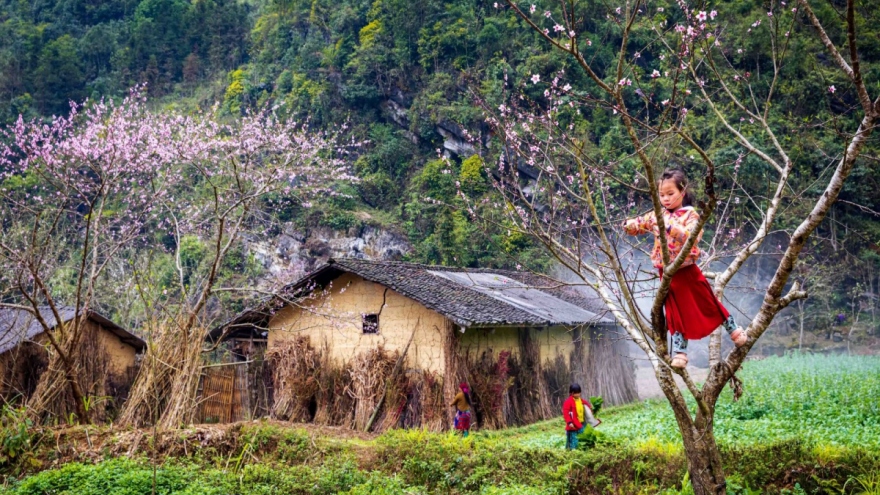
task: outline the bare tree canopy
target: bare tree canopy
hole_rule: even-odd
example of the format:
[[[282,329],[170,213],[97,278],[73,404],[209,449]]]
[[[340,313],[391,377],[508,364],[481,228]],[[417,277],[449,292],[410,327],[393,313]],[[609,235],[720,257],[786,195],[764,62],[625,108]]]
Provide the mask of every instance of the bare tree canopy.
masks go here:
[[[789,283],[806,242],[834,204],[880,119],[880,95],[872,94],[858,57],[858,15],[854,2],[848,2],[842,19],[819,19],[808,0],[799,0],[795,5],[774,5],[766,14],[770,43],[763,52],[774,72],[768,83],[753,84],[750,72],[739,63],[714,10],[679,2],[678,11],[661,14],[649,2],[635,1],[609,7],[606,15],[614,22],[619,49],[614,59],[596,56],[587,23],[593,3],[566,1],[538,6],[506,2],[508,8],[570,61],[581,77],[573,78],[562,69],[548,76],[536,73],[520,84],[509,83],[505,102],[491,105],[478,98],[500,143],[498,166],[488,168],[501,199],[495,204],[506,216],[491,222],[539,240],[561,265],[599,293],[618,322],[648,357],[678,421],[696,494],[724,492],[724,474],[712,431],[715,403],[728,381],[741,394],[741,385],[735,375],[750,350],[782,309],[808,296],[799,282]],[[714,294],[720,298],[737,273],[771,235],[784,234],[770,282],[760,288],[764,301],[748,323],[748,342],[720,360],[717,336],[709,376],[702,388],[696,385],[686,370],[673,368],[667,355],[667,330],[663,307],[673,278],[699,243],[704,229],[712,229],[701,263],[713,281]],[[836,115],[834,122],[817,122],[805,126],[779,113],[774,104],[786,82],[785,64],[793,57],[802,57],[800,40],[818,36],[836,67],[850,84],[857,104]],[[683,235],[677,257],[670,254],[671,237],[665,221],[657,183],[663,169],[681,167],[701,184],[697,224]],[[639,243],[622,238],[620,225],[648,198],[662,274],[650,292],[650,310],[643,313],[639,300],[656,272],[638,260]],[[824,156],[830,167],[811,189],[821,188],[821,194],[793,190],[790,181],[801,160]],[[736,177],[745,158],[761,162],[768,186],[765,191],[744,190]],[[620,133],[596,137],[574,114],[618,122]],[[697,403],[697,414],[691,414],[672,374],[680,374]],[[797,208],[801,219],[794,225],[776,224],[782,208]],[[595,143],[599,138],[617,150],[615,157],[600,153]],[[470,203],[470,214],[481,219],[481,205]],[[829,22],[840,36],[836,43],[827,32]],[[789,133],[800,142],[793,153]],[[804,143],[815,152],[803,157]],[[709,126],[715,131],[711,139],[703,132]],[[839,90],[830,84],[829,96]]]

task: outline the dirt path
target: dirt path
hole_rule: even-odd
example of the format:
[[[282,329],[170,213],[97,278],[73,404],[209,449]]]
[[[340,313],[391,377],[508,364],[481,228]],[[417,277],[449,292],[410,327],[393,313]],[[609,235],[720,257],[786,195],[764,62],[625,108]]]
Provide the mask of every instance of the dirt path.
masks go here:
[[[655,376],[652,368],[644,366],[638,366],[636,369],[636,384],[640,400],[664,397],[663,393]],[[687,368],[693,380],[698,383],[704,382],[708,375],[708,369],[692,367]],[[687,392],[683,381],[676,374],[675,378],[680,389]]]

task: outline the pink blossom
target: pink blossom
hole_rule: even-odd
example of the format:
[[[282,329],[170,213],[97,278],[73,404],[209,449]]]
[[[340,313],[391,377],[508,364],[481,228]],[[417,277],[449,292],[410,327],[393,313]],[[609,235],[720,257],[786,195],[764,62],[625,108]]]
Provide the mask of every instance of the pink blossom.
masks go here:
[[[703,22],[705,22],[707,19],[707,13],[704,11],[699,11],[699,12],[696,17],[698,21]]]
[[[835,86],[834,85],[830,85],[832,86],[829,86],[828,91],[833,94],[836,90]]]
[[[718,14],[716,10],[712,10],[709,15],[710,17],[713,21]]]
[[[533,3],[530,7],[529,12],[533,14],[536,10],[536,5],[534,4]]]
[[[540,75],[536,74],[534,74],[531,76],[531,80],[533,84],[537,84],[540,80]]]

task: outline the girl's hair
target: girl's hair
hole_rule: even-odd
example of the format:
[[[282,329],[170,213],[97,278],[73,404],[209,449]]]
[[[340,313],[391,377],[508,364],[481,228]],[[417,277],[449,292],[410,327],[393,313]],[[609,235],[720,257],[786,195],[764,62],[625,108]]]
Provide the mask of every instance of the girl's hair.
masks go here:
[[[666,180],[672,180],[676,186],[680,191],[684,191],[684,196],[682,202],[682,206],[693,206],[695,199],[693,191],[689,187],[689,182],[684,172],[680,169],[666,169],[662,174],[659,181],[661,183]]]
[[[569,392],[570,394],[581,393],[581,386],[577,383],[572,383],[569,388]]]
[[[468,383],[462,382],[460,385],[460,389],[463,394],[464,397],[468,406],[472,406],[471,398],[469,392],[469,388],[467,384]]]

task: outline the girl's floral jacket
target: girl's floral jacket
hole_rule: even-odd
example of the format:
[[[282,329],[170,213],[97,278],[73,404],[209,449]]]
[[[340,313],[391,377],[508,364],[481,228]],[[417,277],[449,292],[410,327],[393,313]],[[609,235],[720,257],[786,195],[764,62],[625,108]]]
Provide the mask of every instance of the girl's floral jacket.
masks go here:
[[[692,206],[678,208],[673,212],[663,209],[664,223],[668,230],[667,237],[670,259],[674,259],[680,252],[691,231],[698,225],[699,215]],[[633,222],[628,221],[624,228],[628,235],[637,235],[652,232],[655,236],[654,245],[651,255],[652,262],[657,269],[663,267],[660,239],[657,227],[656,218],[653,211],[635,218]],[[696,242],[684,262],[682,266],[694,264],[700,256],[700,251],[698,247],[699,241],[702,236],[702,232],[700,232]]]

